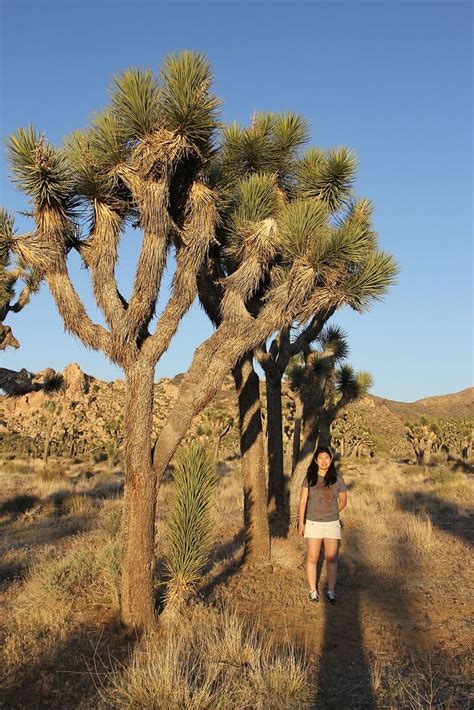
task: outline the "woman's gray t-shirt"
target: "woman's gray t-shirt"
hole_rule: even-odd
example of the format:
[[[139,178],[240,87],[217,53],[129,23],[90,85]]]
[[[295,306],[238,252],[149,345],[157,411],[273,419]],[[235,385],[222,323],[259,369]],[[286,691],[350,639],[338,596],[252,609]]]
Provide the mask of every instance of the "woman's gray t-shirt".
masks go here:
[[[306,519],[311,521],[320,522],[329,522],[339,520],[338,495],[342,492],[347,491],[347,487],[341,475],[337,474],[337,480],[333,485],[327,486],[324,485],[324,477],[318,476],[316,485],[309,487],[308,501],[306,512]],[[306,476],[303,481],[302,486],[308,488],[308,480]]]

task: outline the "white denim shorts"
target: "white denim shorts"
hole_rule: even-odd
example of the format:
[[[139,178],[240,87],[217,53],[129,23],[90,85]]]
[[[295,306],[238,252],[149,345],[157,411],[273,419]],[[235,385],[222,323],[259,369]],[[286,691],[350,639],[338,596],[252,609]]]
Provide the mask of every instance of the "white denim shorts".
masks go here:
[[[341,525],[339,520],[327,522],[321,522],[306,520],[304,531],[304,537],[314,539],[322,539],[326,538],[331,539],[341,539]]]

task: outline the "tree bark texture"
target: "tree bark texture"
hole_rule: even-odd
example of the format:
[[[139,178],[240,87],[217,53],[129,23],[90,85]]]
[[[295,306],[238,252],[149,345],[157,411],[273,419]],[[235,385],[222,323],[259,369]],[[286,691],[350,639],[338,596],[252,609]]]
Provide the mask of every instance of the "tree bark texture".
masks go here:
[[[319,435],[318,446],[322,446],[329,447],[331,444],[331,425],[333,420],[329,417],[325,417],[324,415],[321,415],[319,421]]]
[[[303,405],[302,438],[298,459],[291,481],[290,490],[290,510],[291,516],[296,515],[298,508],[301,484],[305,476],[315,450],[319,435],[319,421],[309,401],[308,406]]]
[[[302,418],[302,402],[298,396],[296,399],[296,407],[294,425],[293,439],[292,462],[292,466],[291,471],[293,476],[298,460],[300,451],[301,430]]]
[[[127,386],[125,416],[125,440],[124,455],[125,477],[124,514],[124,531],[121,590],[121,616],[125,626],[139,630],[151,626],[155,621],[154,576],[154,539],[156,508],[156,479],[151,460],[151,447],[154,369],[138,361],[134,368],[127,371]]]
[[[274,376],[267,372],[266,379],[267,411],[267,430],[268,464],[269,481],[268,486],[268,504],[269,510],[274,510],[283,511],[284,507],[284,468],[283,445],[281,375],[278,373]]]
[[[239,425],[244,501],[244,516],[245,538],[244,563],[257,564],[270,559],[270,540],[267,510],[267,491],[265,471],[265,453],[262,426],[259,383],[259,379],[254,369],[252,354],[247,354],[237,364],[233,370],[234,381],[238,397],[239,413]]]

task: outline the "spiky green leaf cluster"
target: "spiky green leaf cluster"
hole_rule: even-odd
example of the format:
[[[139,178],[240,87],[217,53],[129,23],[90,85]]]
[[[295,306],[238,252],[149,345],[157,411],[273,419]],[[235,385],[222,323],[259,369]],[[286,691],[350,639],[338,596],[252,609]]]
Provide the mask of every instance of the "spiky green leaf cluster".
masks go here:
[[[10,247],[11,241],[14,235],[14,216],[3,208],[0,208],[0,273],[8,267],[10,259]]]
[[[298,257],[303,257],[309,260],[313,258],[318,261],[317,254],[322,252],[328,240],[327,211],[323,204],[314,200],[302,200],[298,199],[286,205],[282,211],[278,221],[280,239],[282,246],[283,252],[289,261]]]
[[[208,61],[204,55],[188,51],[183,51],[166,57],[161,75],[159,105],[158,109],[161,126],[181,136],[205,153],[210,152],[213,135],[219,124],[217,110],[221,102],[210,90],[212,79],[212,72]]]
[[[274,217],[278,208],[278,197],[274,175],[262,173],[256,173],[249,176],[239,182],[236,208],[232,216],[232,221],[234,226],[242,223],[253,222],[257,222]]]
[[[357,168],[357,159],[354,153],[344,146],[336,149],[331,149],[324,153],[317,149],[312,149],[304,155],[298,167],[298,191],[302,198],[314,198],[323,203],[332,212],[338,211],[350,198]]]
[[[280,114],[268,113],[255,113],[249,127],[241,127],[235,122],[224,128],[222,145],[219,158],[223,170],[232,181],[256,172],[265,172],[274,174],[280,187],[289,193],[293,186],[299,148],[306,143],[308,136],[308,124],[302,117],[293,113]]]
[[[120,131],[127,138],[135,140],[142,138],[156,130],[159,125],[159,95],[158,84],[151,70],[146,70],[136,67],[132,67],[113,79],[111,94],[111,99],[115,120],[119,123]]]
[[[353,309],[359,312],[365,311],[373,300],[381,300],[387,292],[389,286],[395,283],[399,270],[394,257],[380,250],[376,250],[369,253],[364,260],[349,270],[341,285],[345,300]]]
[[[347,340],[347,335],[343,329],[339,326],[334,325],[330,325],[323,330],[318,338],[323,353],[326,357],[331,359],[335,363],[343,360],[347,358],[349,354],[349,346]]]
[[[336,385],[337,391],[347,399],[353,401],[359,399],[367,394],[369,390],[373,385],[373,378],[367,371],[356,372],[349,364],[342,364],[335,375],[337,376]]]
[[[13,182],[32,199],[36,209],[54,208],[64,212],[73,208],[76,202],[73,190],[73,175],[66,159],[63,151],[57,149],[46,141],[44,137],[36,132],[32,126],[18,130],[7,139],[7,146],[10,162]]]
[[[173,589],[180,588],[184,591],[196,582],[205,564],[212,537],[212,503],[216,477],[213,464],[207,452],[197,442],[192,442],[178,454],[173,477],[175,487],[167,529],[168,551],[166,557],[166,567],[170,580],[170,585]]]
[[[76,131],[65,139],[65,154],[75,178],[75,189],[79,198],[91,202],[95,201],[106,203],[112,207],[121,208],[124,212],[130,200],[128,191],[116,173],[115,168],[125,162],[128,156],[128,147],[124,139],[117,121],[111,111],[105,111],[94,118],[90,127],[84,131]]]

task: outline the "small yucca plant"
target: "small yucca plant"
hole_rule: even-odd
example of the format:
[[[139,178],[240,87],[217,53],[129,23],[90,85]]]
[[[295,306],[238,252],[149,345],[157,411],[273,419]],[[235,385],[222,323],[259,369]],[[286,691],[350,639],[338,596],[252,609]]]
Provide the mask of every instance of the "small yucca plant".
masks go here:
[[[178,454],[173,476],[175,487],[167,529],[167,552],[165,564],[169,579],[166,593],[167,609],[174,609],[181,604],[192,590],[200,576],[206,562],[211,540],[213,522],[212,507],[213,494],[216,478],[214,466],[206,450],[193,441]]]

